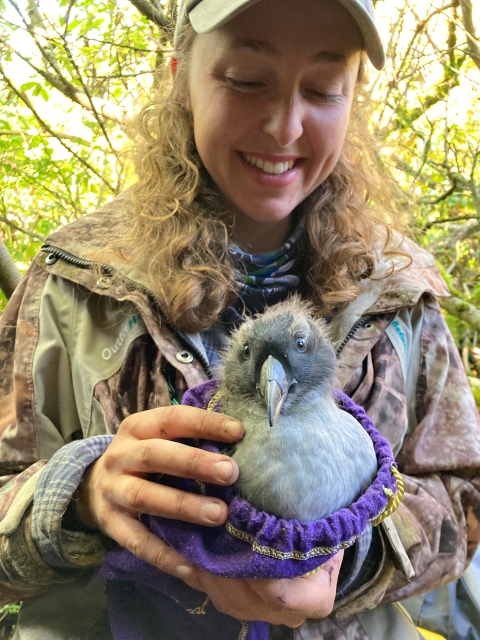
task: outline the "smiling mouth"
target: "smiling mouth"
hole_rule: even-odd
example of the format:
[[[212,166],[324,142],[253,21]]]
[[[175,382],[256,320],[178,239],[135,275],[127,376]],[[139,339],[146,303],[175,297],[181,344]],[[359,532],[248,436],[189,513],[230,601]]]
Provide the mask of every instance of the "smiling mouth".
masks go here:
[[[283,162],[278,162],[274,163],[269,161],[265,161],[260,158],[250,155],[242,154],[245,160],[250,164],[258,168],[267,174],[280,175],[292,169],[295,163],[295,160],[291,160]]]

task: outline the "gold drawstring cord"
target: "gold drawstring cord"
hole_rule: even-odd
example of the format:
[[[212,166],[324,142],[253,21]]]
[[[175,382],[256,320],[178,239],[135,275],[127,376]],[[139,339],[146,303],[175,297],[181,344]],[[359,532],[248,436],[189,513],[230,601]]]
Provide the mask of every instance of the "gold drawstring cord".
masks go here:
[[[392,464],[391,470],[396,480],[397,486],[397,490],[395,494],[391,489],[384,487],[384,492],[388,498],[388,502],[386,508],[376,519],[372,521],[373,526],[378,526],[381,522],[395,511],[399,505],[404,495],[404,482],[402,477],[396,467]]]

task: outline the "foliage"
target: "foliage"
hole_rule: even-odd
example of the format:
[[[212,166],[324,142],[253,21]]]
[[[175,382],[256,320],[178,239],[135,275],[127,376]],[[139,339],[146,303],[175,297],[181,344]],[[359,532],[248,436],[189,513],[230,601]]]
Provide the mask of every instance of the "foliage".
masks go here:
[[[395,3],[396,10],[389,16],[389,60],[386,70],[374,83],[373,89],[377,102],[371,117],[382,144],[382,158],[400,186],[403,203],[412,213],[412,229],[416,240],[435,255],[439,267],[453,295],[476,307],[480,306],[480,248],[478,242],[480,231],[480,52],[474,30],[473,5],[467,0],[448,3],[439,0],[417,3],[402,0]],[[461,351],[467,371],[471,376],[479,376],[479,361],[475,356],[479,332],[456,317],[446,313],[447,321]],[[377,11],[382,12],[382,3],[377,3]],[[477,328],[480,324],[478,311]]]
[[[176,0],[18,0],[0,0],[0,100],[4,106],[0,115],[0,212],[1,234],[20,270],[26,269],[43,238],[61,225],[92,211],[124,188],[134,179],[124,151],[129,145],[128,124],[139,105],[146,102],[155,82],[155,71],[167,63],[171,45],[167,34],[176,10]],[[480,202],[480,47],[474,24],[478,19],[471,0],[376,1],[376,10],[388,47],[389,62],[384,73],[371,75],[371,91],[375,100],[369,119],[381,142],[379,159],[395,177],[404,208],[411,213],[413,234],[419,243],[434,253],[453,293],[478,309],[480,302],[479,262]],[[471,377],[478,376],[478,332],[470,325],[447,313],[447,319]]]
[[[8,604],[0,607],[0,640],[10,640],[14,632],[16,623],[17,616],[20,608],[20,604]]]
[[[146,101],[151,89],[155,66],[162,62],[163,48],[157,27],[143,18],[129,2],[100,1],[95,3],[95,11],[88,0],[78,2],[59,0],[40,7],[32,0],[17,4],[14,0],[8,0],[0,7],[0,101],[4,106],[0,115],[0,220],[3,224],[3,238],[20,269],[24,270],[41,245],[42,239],[57,228],[95,209],[127,186],[131,176],[122,155],[127,142],[126,128],[129,118],[139,103]]]
[[[0,607],[0,616],[4,615],[5,614],[18,614],[18,613],[20,609],[20,605],[18,604],[7,604]]]

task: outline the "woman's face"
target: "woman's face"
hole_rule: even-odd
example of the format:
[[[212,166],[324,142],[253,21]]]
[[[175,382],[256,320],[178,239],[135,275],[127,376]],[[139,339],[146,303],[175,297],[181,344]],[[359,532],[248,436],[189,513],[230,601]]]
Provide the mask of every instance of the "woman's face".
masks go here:
[[[350,15],[336,1],[324,0],[262,0],[210,34],[196,36],[192,48],[189,72],[189,96],[187,104],[193,115],[196,146],[206,169],[229,204],[234,217],[234,229],[241,246],[259,252],[275,249],[285,241],[291,230],[291,212],[329,176],[338,161],[346,133],[360,61],[360,53],[363,43],[361,33]]]

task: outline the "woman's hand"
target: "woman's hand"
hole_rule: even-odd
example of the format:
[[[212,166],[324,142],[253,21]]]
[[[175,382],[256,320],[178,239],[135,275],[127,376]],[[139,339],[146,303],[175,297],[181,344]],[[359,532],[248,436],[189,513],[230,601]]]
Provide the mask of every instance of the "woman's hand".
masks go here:
[[[196,495],[156,483],[146,479],[149,474],[163,473],[225,486],[235,482],[239,472],[237,464],[227,456],[208,452],[172,441],[181,438],[195,438],[232,443],[243,437],[244,431],[242,424],[226,415],[186,406],[171,406],[133,414],[124,420],[107,451],[89,468],[81,484],[76,505],[78,515],[85,525],[99,529],[141,559],[168,573],[184,579],[190,578],[198,573],[198,569],[191,567],[184,558],[147,529],[138,518],[140,512],[210,526],[219,526],[227,520],[228,506],[219,499]]]
[[[261,620],[274,624],[282,624],[292,628],[298,627],[308,618],[320,619],[328,616],[333,609],[339,572],[344,553],[342,549],[313,574],[292,579],[270,580],[261,579],[255,580],[241,580],[222,578],[200,570],[190,579],[186,579],[189,585],[208,594],[214,606],[221,612],[241,620]]]

